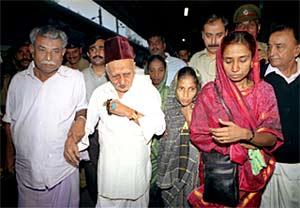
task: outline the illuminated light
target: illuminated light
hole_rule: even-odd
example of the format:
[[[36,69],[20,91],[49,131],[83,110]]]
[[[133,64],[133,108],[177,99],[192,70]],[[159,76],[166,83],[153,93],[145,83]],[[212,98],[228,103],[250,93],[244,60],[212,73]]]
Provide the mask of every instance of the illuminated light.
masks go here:
[[[184,9],[184,16],[188,16],[189,9],[190,8],[186,7]]]
[[[184,38],[182,38],[182,42],[185,42],[187,40]]]

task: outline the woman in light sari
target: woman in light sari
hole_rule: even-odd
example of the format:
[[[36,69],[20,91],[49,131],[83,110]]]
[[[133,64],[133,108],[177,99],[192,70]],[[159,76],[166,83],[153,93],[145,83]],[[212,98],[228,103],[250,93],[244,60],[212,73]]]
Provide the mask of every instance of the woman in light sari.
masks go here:
[[[278,148],[283,142],[276,98],[272,87],[268,84],[259,78],[259,67],[257,47],[256,41],[253,36],[246,32],[242,31],[234,31],[223,38],[219,51],[217,53],[217,76],[214,82],[208,83],[201,91],[196,102],[195,108],[193,112],[191,124],[191,140],[202,152],[210,152],[214,150],[224,155],[229,155],[232,162],[238,164],[239,198],[238,207],[258,207],[260,203],[263,190],[274,169],[275,159],[272,155],[271,152]],[[200,171],[200,187],[194,190],[189,197],[189,202],[195,207],[224,207],[224,205],[203,201],[204,183],[204,167],[203,159],[201,156],[199,169]],[[217,93],[217,90],[231,113],[233,121],[231,121]]]

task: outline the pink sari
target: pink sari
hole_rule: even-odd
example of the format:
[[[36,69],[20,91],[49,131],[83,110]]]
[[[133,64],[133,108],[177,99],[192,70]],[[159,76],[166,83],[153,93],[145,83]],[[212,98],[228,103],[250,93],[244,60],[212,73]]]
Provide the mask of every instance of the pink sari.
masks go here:
[[[223,67],[222,60],[221,50],[217,51],[217,76],[214,82],[209,82],[200,92],[193,113],[190,127],[191,133],[191,141],[202,151],[209,152],[213,149],[223,154],[229,154],[232,161],[238,164],[239,176],[240,200],[238,207],[243,207],[247,206],[258,207],[260,203],[262,191],[273,172],[275,165],[275,158],[270,153],[283,144],[280,121],[276,98],[272,87],[268,84],[259,78],[259,66],[257,49],[253,61],[253,67],[249,73],[249,79],[254,80],[254,86],[241,92],[236,86],[227,76]],[[221,128],[218,119],[220,118],[225,121],[229,121],[229,118],[221,104],[220,100],[217,95],[214,86],[215,82],[224,101],[232,114],[234,123],[244,128],[255,130],[257,132],[267,132],[275,135],[280,138],[274,146],[268,149],[263,147],[260,151],[268,167],[261,170],[258,175],[253,175],[248,155],[248,150],[240,145],[240,143],[233,143],[229,145],[220,145],[213,140],[208,128]],[[195,207],[223,207],[223,205],[208,203],[202,200],[202,195],[204,188],[203,163],[201,159],[200,164],[200,187],[194,190],[189,197],[189,202]]]

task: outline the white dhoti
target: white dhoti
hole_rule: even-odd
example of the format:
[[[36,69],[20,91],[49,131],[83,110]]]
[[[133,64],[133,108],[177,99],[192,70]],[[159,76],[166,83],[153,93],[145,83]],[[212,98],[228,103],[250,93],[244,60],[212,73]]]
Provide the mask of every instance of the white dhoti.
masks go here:
[[[280,163],[276,163],[275,169],[273,174],[270,180],[267,185],[262,197],[260,208],[285,208],[289,207],[290,208],[300,208],[300,163],[292,164]]]

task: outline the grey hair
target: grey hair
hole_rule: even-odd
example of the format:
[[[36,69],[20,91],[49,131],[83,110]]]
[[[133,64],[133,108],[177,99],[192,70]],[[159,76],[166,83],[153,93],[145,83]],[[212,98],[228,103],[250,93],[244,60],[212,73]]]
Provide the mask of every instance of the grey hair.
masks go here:
[[[30,34],[30,38],[32,45],[35,45],[35,43],[37,36],[40,36],[52,39],[53,40],[60,39],[62,42],[62,48],[65,48],[67,44],[68,40],[68,38],[65,32],[54,27],[49,25],[45,26],[39,27],[37,27],[31,30]]]

